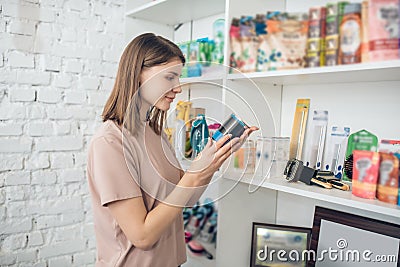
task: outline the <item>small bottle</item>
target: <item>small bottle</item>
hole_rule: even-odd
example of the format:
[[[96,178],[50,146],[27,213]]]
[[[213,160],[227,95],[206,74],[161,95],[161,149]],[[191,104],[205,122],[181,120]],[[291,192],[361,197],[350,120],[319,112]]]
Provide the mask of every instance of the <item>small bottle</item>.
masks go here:
[[[344,9],[344,14],[343,19],[340,25],[340,37],[339,60],[339,64],[346,64],[361,63],[361,51],[362,35],[361,26],[362,28],[361,19],[361,3],[352,3],[346,5]]]

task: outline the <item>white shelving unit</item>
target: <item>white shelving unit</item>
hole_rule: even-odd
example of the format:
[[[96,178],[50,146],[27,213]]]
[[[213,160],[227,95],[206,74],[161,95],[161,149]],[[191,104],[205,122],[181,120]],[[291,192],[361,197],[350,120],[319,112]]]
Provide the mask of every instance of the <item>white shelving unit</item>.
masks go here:
[[[231,173],[231,174],[228,173],[223,176],[229,179],[250,185],[250,188],[254,188],[258,186],[265,188],[309,198],[310,199],[321,201],[325,201],[336,204],[356,209],[368,211],[373,211],[378,214],[395,217],[398,224],[400,224],[400,206],[395,205],[376,200],[362,198],[352,195],[350,191],[343,191],[335,189],[328,190],[317,186],[309,186],[300,182],[290,183],[283,177],[277,177],[264,179],[260,177],[252,175],[246,175],[242,177]]]
[[[221,74],[181,79],[184,91],[178,100],[197,99],[201,101],[208,98],[215,99],[215,103],[210,104],[206,103],[206,114],[222,121],[232,110],[249,124],[259,126],[261,135],[274,136],[290,136],[296,98],[311,98],[311,109],[325,109],[329,111],[329,128],[334,125],[351,127],[352,132],[365,128],[378,135],[380,139],[399,139],[399,122],[397,117],[400,97],[400,60],[339,66],[291,70],[237,74],[229,74],[227,70]],[[189,262],[183,266],[248,266],[250,261],[251,233],[251,223],[255,221],[307,227],[311,227],[314,209],[317,205],[395,223],[400,224],[400,207],[375,200],[368,200],[355,197],[351,193],[333,189],[327,190],[314,186],[309,186],[299,183],[289,183],[281,177],[265,180],[256,192],[250,194],[249,186],[253,188],[260,183],[260,176],[252,181],[247,175],[239,180],[234,174],[225,173],[223,179],[219,179],[219,194],[230,192],[218,201],[218,229],[216,261],[198,261],[189,256]],[[324,5],[331,0],[287,0],[283,1],[267,0],[248,0],[244,2],[239,0],[127,0],[126,23],[126,41],[144,32],[154,32],[173,40],[190,40],[196,30],[194,26],[198,20],[203,28],[207,19],[223,12],[226,21],[225,34],[225,65],[229,66],[229,25],[232,18],[244,15],[253,15],[272,10],[295,12],[308,12],[308,7]],[[177,34],[175,27],[182,22],[187,35]],[[221,110],[221,103],[226,109]]]
[[[250,79],[256,82],[265,82],[277,85],[303,85],[316,84],[339,83],[337,82],[346,83],[368,82],[385,81],[400,81],[400,60],[395,60],[393,61],[389,61],[365,63],[348,65],[343,65],[327,67],[275,71],[263,72],[232,74],[227,75],[228,80]]]
[[[126,16],[130,17],[154,22],[166,25],[173,26],[183,23],[196,20],[218,14],[223,13],[225,9],[225,1],[205,0],[157,0],[155,1],[148,1],[144,4],[137,7],[134,7],[126,12]]]

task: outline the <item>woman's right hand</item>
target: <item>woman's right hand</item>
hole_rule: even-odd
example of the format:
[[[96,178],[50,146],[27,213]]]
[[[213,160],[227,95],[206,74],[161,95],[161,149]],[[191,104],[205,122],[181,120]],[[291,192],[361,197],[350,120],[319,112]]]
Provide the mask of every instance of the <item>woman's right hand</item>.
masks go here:
[[[198,186],[202,186],[208,184],[214,174],[221,166],[224,162],[235,150],[232,148],[241,141],[238,137],[231,139],[228,143],[223,146],[223,144],[231,138],[231,135],[227,135],[215,142],[212,138],[209,138],[207,144],[198,156],[194,160],[185,174],[183,178],[189,179],[189,184],[194,187]]]

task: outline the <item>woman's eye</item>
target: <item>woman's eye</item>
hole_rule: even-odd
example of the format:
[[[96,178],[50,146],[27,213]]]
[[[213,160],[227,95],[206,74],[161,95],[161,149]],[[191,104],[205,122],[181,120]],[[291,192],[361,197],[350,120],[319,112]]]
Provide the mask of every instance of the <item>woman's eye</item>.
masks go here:
[[[174,79],[174,77],[172,76],[168,76],[165,78],[169,81],[173,81]]]

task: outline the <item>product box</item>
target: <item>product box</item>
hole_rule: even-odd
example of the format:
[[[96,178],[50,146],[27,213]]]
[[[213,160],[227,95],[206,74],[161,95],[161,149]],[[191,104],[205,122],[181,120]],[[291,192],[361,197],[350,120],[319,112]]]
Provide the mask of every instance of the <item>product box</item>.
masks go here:
[[[381,201],[393,204],[397,204],[398,200],[399,180],[399,161],[397,157],[392,154],[384,153],[380,153],[380,164],[378,184],[377,191],[377,198]]]
[[[283,176],[284,170],[289,159],[289,149],[290,137],[258,137],[256,144],[257,173],[264,178],[277,177]]]
[[[400,155],[400,140],[388,140],[384,139],[380,141],[378,150],[379,152],[394,153],[399,153]]]
[[[320,170],[323,168],[322,163],[322,159],[324,152],[326,136],[328,120],[328,110],[314,110],[312,113],[312,119],[307,130],[307,140],[305,148],[305,158],[304,160],[305,166]]]
[[[255,169],[256,159],[256,152],[255,145],[253,140],[247,140],[238,151],[235,152],[233,158],[234,170],[242,172],[243,174],[254,173]]]
[[[353,166],[353,173],[352,190],[352,194],[359,197],[370,199],[375,199],[377,187],[378,178],[379,170],[379,164],[380,158],[378,152],[356,150],[352,152],[354,157]]]
[[[327,142],[326,151],[323,164],[324,168],[322,169],[326,171],[331,171],[334,173],[335,177],[341,179],[343,174],[343,169],[346,150],[347,141],[350,134],[350,127],[342,127],[332,126],[331,132],[330,132],[328,141]]]
[[[369,42],[369,60],[371,61],[394,60],[399,58],[399,0],[370,0],[368,10],[368,24],[369,32],[368,30]]]

